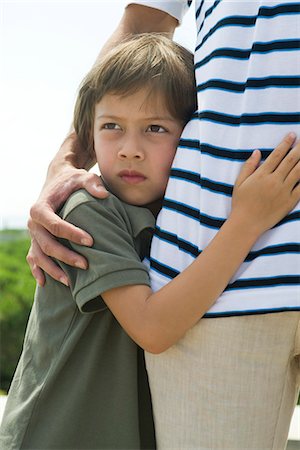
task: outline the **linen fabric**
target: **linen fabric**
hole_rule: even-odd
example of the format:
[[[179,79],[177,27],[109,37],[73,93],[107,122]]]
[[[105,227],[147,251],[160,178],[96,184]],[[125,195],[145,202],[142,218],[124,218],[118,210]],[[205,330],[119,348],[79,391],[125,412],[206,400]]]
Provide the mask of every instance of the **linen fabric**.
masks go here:
[[[37,289],[26,333],[23,351],[9,393],[0,434],[0,447],[6,450],[33,449],[135,449],[155,447],[150,396],[143,353],[123,330],[101,298],[100,294],[114,287],[133,284],[150,284],[147,270],[141,261],[149,244],[154,217],[148,210],[125,204],[111,194],[107,199],[97,200],[82,190],[72,195],[63,209],[60,216],[89,232],[95,238],[92,248],[66,243],[71,247],[86,257],[90,263],[87,271],[76,269],[61,263],[71,282],[70,289],[47,276],[45,287]]]
[[[300,382],[300,312],[284,312],[249,316],[202,319],[179,343],[160,355],[145,354],[152,397],[158,449],[183,450],[219,450],[268,450],[285,450],[290,422],[297,399]]]

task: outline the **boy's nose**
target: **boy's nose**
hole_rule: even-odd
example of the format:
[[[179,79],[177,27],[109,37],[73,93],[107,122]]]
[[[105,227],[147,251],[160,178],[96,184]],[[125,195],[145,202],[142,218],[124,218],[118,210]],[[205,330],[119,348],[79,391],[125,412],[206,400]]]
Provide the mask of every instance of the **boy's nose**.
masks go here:
[[[118,153],[118,157],[121,159],[136,159],[140,160],[144,159],[144,153],[142,149],[142,143],[136,138],[131,138],[123,142],[123,144]]]

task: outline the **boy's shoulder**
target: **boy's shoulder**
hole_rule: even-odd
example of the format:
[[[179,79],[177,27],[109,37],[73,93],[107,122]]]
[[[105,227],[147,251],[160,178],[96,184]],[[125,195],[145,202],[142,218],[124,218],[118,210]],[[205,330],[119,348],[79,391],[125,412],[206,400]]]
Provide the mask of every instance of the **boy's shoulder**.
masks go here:
[[[62,208],[60,212],[60,216],[64,219],[66,219],[69,214],[82,205],[91,204],[92,208],[96,206],[99,202],[104,202],[105,200],[106,199],[101,200],[94,197],[90,194],[84,189],[80,189],[71,194],[66,201]]]
[[[128,204],[124,202],[111,193],[104,199],[95,198],[84,189],[80,189],[72,194],[68,198],[60,212],[60,216],[65,219],[76,210],[79,215],[82,211],[83,214],[88,214],[88,208],[91,212],[96,211],[101,214],[103,211],[103,214],[109,211],[111,214],[119,216],[127,217],[134,222],[136,221],[145,223],[154,228],[155,224],[155,220],[153,214],[148,209]]]
[[[127,209],[126,204],[114,195],[109,193],[108,197],[101,199],[94,197],[90,194],[84,189],[79,190],[74,192],[70,196],[66,201],[60,213],[61,217],[64,219],[73,211],[82,205],[88,205],[93,209],[98,208],[113,209]]]

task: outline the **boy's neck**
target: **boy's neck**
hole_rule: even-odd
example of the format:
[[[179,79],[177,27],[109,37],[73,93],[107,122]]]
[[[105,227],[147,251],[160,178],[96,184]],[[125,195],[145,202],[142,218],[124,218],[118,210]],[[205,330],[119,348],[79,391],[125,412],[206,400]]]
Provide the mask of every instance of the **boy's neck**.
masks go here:
[[[159,200],[156,200],[156,201],[147,205],[144,205],[144,207],[150,210],[156,219],[162,207],[162,199]]]
[[[160,211],[162,207],[162,203],[163,199],[160,199],[146,205],[142,205],[140,206],[146,208],[151,211],[155,218],[157,218],[158,214]],[[103,178],[101,178],[104,186],[109,192],[112,192],[108,184],[104,182]]]

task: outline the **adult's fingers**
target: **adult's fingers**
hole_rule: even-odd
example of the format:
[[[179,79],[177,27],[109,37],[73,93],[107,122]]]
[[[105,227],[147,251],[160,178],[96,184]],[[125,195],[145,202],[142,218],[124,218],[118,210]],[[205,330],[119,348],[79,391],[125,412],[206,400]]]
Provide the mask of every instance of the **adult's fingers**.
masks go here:
[[[46,279],[43,270],[40,268],[35,264],[34,264],[30,258],[30,249],[27,256],[27,262],[30,268],[31,272],[33,276],[36,280],[37,284],[42,287],[43,286],[45,285]]]
[[[68,286],[68,278],[60,267],[54,263],[52,259],[44,254],[39,247],[36,241],[32,241],[32,243],[27,256],[27,261],[30,267],[32,274],[40,286],[44,286],[46,279],[44,274],[43,269],[53,278],[58,281]]]
[[[92,196],[99,198],[106,198],[109,194],[109,193],[104,186],[101,178],[95,174],[90,173],[89,176],[84,177],[83,186]]]
[[[89,246],[93,245],[93,239],[87,232],[62,219],[46,204],[42,209],[39,204],[36,204],[31,207],[30,212],[31,217],[28,222],[28,227],[32,236],[37,239],[43,250],[46,247],[36,234],[36,230],[40,230],[41,227],[45,228],[52,236],[63,238],[75,243],[82,245]],[[58,255],[51,255],[54,256]]]
[[[48,272],[41,262],[44,260],[41,256],[42,252],[46,257],[48,256],[53,257],[69,265],[83,269],[86,269],[88,266],[86,259],[81,255],[71,250],[63,245],[55,238],[46,229],[41,226],[34,224],[30,229],[30,233],[32,237],[32,241],[38,246],[36,252],[32,251],[33,262],[40,267]]]

